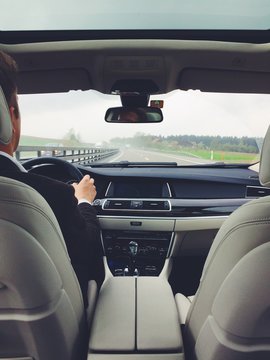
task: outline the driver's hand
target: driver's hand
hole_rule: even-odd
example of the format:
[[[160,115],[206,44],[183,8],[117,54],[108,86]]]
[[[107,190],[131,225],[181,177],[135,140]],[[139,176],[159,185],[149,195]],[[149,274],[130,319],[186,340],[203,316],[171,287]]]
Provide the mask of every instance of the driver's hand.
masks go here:
[[[91,203],[93,202],[96,196],[96,188],[94,184],[94,179],[89,176],[90,175],[85,175],[82,180],[78,183],[73,183],[71,184],[75,190],[75,196],[78,200],[79,201],[83,199],[84,199],[90,202]]]

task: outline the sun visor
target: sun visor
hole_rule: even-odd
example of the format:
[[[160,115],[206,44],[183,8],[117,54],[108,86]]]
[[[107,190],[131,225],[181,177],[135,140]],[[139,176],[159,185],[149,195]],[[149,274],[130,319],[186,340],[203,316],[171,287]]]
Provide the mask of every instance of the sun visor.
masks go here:
[[[6,102],[6,98],[5,97],[2,89],[0,85],[0,143],[5,145],[9,143],[11,139],[12,135],[12,127],[10,115],[8,106]]]
[[[71,90],[86,90],[91,89],[91,80],[89,74],[86,70],[82,69],[71,69],[42,70],[34,71],[23,71],[19,73],[18,80],[18,89],[20,94],[45,93],[56,93],[67,92]]]
[[[192,89],[195,90],[200,90],[206,92],[216,92],[239,93],[270,93],[270,72],[253,72],[245,71],[223,70],[217,70],[190,68],[188,69],[184,69],[180,74],[178,80],[178,85],[179,89],[186,90]]]

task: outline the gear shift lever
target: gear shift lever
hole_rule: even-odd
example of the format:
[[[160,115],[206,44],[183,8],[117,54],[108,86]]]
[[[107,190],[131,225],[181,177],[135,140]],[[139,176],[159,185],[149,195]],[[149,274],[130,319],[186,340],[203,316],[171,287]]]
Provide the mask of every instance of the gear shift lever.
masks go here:
[[[130,274],[133,275],[136,273],[136,277],[138,275],[138,271],[139,270],[135,269],[135,260],[138,250],[138,243],[134,241],[130,241],[129,243],[129,247],[131,258]]]
[[[138,250],[138,243],[134,241],[130,241],[129,244],[130,253],[133,259],[136,257]]]

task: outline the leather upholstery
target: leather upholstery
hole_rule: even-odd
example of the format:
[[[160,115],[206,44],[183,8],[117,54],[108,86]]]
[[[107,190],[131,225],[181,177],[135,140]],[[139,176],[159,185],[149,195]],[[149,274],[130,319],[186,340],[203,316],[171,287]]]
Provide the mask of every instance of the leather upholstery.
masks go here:
[[[19,354],[23,356],[30,356],[38,360],[70,359],[75,360],[81,359],[87,343],[86,339],[88,330],[86,324],[86,319],[81,292],[77,279],[70,262],[63,237],[56,219],[51,209],[42,196],[29,186],[12,179],[0,177],[0,252],[1,256],[0,267],[0,357],[8,358]]]
[[[192,301],[189,300],[189,298],[180,293],[179,293],[175,295],[175,299],[177,307],[178,313],[179,321],[181,325],[185,324],[186,320],[191,304]]]
[[[143,276],[141,277],[113,277],[106,280],[103,284],[101,288],[93,322],[89,346],[89,359],[98,355],[102,357],[106,354],[116,354],[121,358],[122,354],[126,353],[131,359],[139,353],[141,360],[152,356],[154,360],[158,354],[163,354],[163,359],[167,359],[168,354],[177,354],[178,358],[182,358],[183,346],[180,329],[178,322],[177,311],[171,287],[168,282],[160,277],[151,277]]]
[[[218,232],[209,252],[202,274],[199,287],[189,308],[188,300],[182,295],[176,295],[176,302],[178,306],[180,320],[183,324],[185,318],[184,342],[187,359],[206,360],[244,360],[270,359],[270,285],[269,281],[270,259],[270,195],[250,202],[242,206],[228,218]],[[270,185],[270,128],[264,142],[261,158],[260,178],[263,185]]]
[[[45,200],[37,191],[25,184],[9,178],[0,177],[0,313],[0,358],[18,358],[41,360],[79,360],[87,357],[89,327],[91,323],[96,302],[97,292],[96,282],[92,281],[89,285],[89,305],[87,313],[85,311],[80,287],[71,263],[60,228],[53,212]],[[8,145],[12,136],[12,129],[10,116],[4,95],[0,86],[0,143]],[[0,163],[6,167],[3,161],[7,159],[2,155]],[[9,166],[17,166],[8,159]]]
[[[250,352],[248,359],[258,359],[261,355],[260,351],[256,352],[263,345],[262,343],[268,342],[268,356],[270,356],[270,337],[262,340],[251,336],[246,339],[247,346],[241,349],[240,345],[242,340],[245,336],[246,326],[243,326],[238,333],[231,333],[234,337],[230,347],[240,350],[233,358],[229,351],[222,350],[225,356],[217,355],[222,348],[221,343],[217,342],[211,356],[202,355],[202,349],[204,349],[201,343],[205,340],[204,331],[208,333],[207,326],[211,320],[217,322],[217,314],[214,310],[215,303],[225,288],[230,288],[231,292],[226,291],[226,307],[230,308],[236,301],[238,309],[245,308],[245,312],[253,312],[258,303],[257,297],[266,296],[263,292],[269,285],[268,277],[269,271],[269,267],[264,275],[265,282],[261,289],[261,293],[256,292],[256,282],[261,279],[262,274],[259,278],[253,277],[250,281],[250,288],[242,289],[244,277],[239,284],[233,279],[233,286],[228,287],[229,276],[232,279],[239,278],[240,262],[245,260],[251,253],[265,244],[269,244],[270,222],[270,197],[265,197],[251,202],[243,206],[233,213],[223,225],[218,233],[210,250],[203,272],[198,290],[190,308],[187,318],[185,329],[185,345],[189,352],[196,359],[226,359],[226,360],[242,358],[244,352]],[[234,316],[230,318],[225,328],[218,325],[214,336],[208,338],[208,342],[214,341],[220,331],[225,338],[230,328],[234,328],[234,323],[240,322],[238,317],[234,311]],[[247,276],[255,267],[257,259],[255,256],[254,259],[249,261],[245,270]],[[251,333],[254,333],[259,323],[260,319],[256,318],[252,324]],[[265,322],[270,329],[270,319],[266,317]],[[270,297],[268,297],[268,312],[270,308]],[[224,311],[219,306],[219,312]],[[239,292],[241,288],[244,293]],[[237,298],[233,295],[239,294]]]
[[[259,178],[262,185],[266,186],[270,186],[270,125],[265,136],[261,153],[260,161]]]

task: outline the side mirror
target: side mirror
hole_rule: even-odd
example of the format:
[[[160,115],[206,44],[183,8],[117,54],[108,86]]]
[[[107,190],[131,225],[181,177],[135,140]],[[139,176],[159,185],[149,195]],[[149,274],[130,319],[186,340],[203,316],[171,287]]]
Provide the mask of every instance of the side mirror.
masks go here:
[[[105,115],[105,121],[109,123],[157,123],[163,121],[163,116],[162,112],[159,108],[153,107],[116,107],[114,108],[109,108]]]

